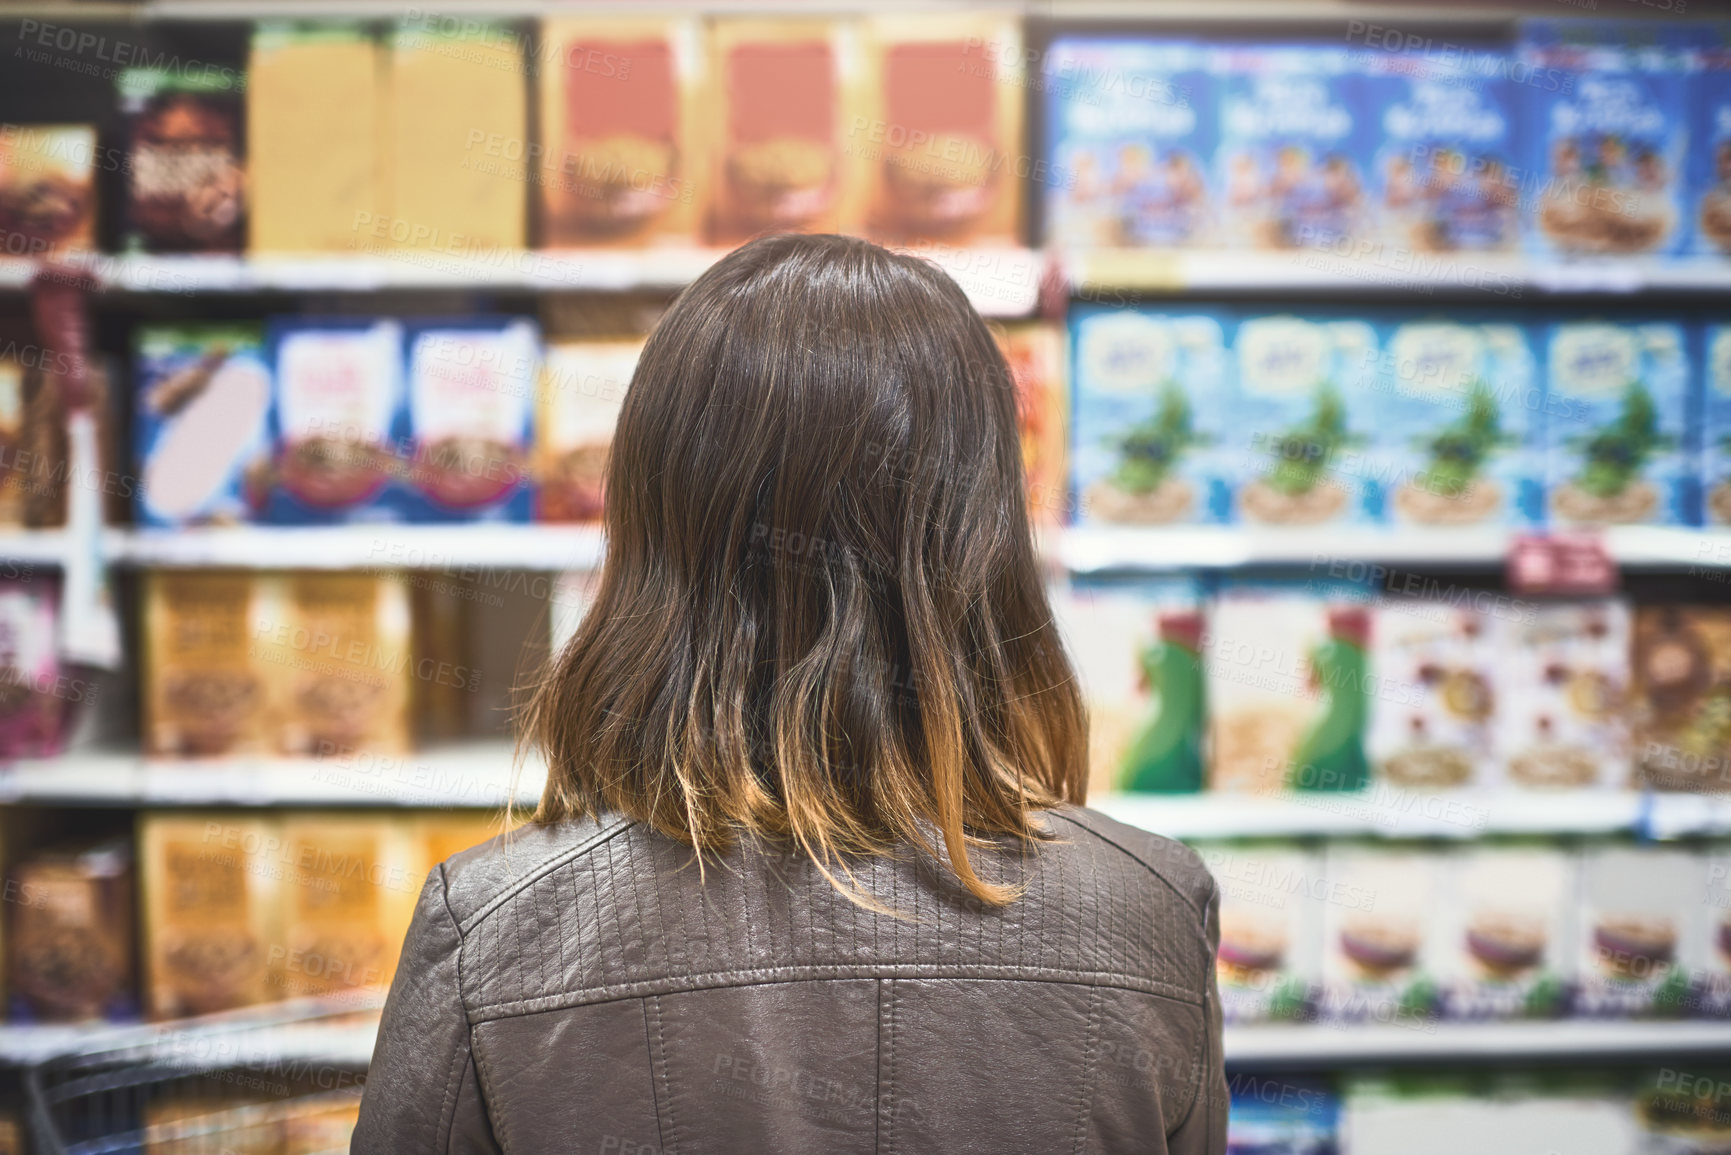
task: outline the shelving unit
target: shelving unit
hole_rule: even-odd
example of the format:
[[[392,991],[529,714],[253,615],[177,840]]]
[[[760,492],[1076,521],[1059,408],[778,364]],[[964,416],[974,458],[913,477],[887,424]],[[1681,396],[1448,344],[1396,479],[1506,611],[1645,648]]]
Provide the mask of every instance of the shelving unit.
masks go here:
[[[549,293],[588,291],[675,290],[689,284],[725,254],[725,248],[668,248],[641,250],[492,250],[475,253],[387,249],[329,256],[153,255],[75,254],[61,262],[90,272],[103,292],[154,295],[254,294],[324,292],[339,293],[433,290],[486,290]],[[936,262],[957,280],[981,314],[998,317],[1026,316],[1035,308],[1046,263],[1034,250],[1011,247],[939,246],[909,249]],[[26,288],[38,268],[33,260],[0,257],[0,291]]]
[[[1225,1029],[1225,1059],[1228,1066],[1297,1067],[1430,1063],[1444,1061],[1592,1060],[1628,1062],[1705,1058],[1731,1051],[1731,1022],[1569,1021],[1471,1024],[1418,1022],[1408,1025],[1286,1025],[1232,1026]],[[222,1033],[220,1057],[237,1066],[304,1062],[349,1069],[364,1069],[370,1058],[378,1024],[375,1018],[357,1016],[357,1021],[341,1025],[277,1026]],[[0,1064],[30,1064],[93,1048],[150,1043],[173,1034],[150,1027],[102,1024],[60,1025],[0,1024]],[[178,1040],[163,1049],[170,1059],[179,1046],[187,1056],[209,1062],[211,1051]]]
[[[605,547],[599,526],[531,524],[416,525],[380,524],[331,527],[234,526],[183,530],[113,528],[103,532],[102,552],[108,563],[153,568],[403,569],[439,571],[458,576],[503,570],[580,571],[598,567]],[[1043,531],[1041,548],[1060,568],[1076,574],[1254,566],[1308,567],[1319,577],[1343,576],[1334,570],[1375,564],[1480,569],[1501,567],[1521,531],[1504,528],[1459,530],[1370,527],[1330,529],[1325,544],[1314,531],[1243,526],[1146,528],[1067,528]],[[1622,526],[1597,533],[1611,559],[1623,568],[1684,570],[1731,577],[1731,530]],[[0,561],[37,565],[60,565],[70,542],[60,530],[29,530],[0,534]]]
[[[0,769],[0,804],[141,807],[214,806],[500,808],[507,800],[533,807],[545,781],[545,766],[532,755],[519,762],[509,742],[474,740],[398,756],[340,754],[322,758],[151,759],[126,751],[71,752],[53,759],[19,761]],[[1731,835],[1731,796],[1594,790],[1556,792],[1412,791],[1379,784],[1364,792],[1267,796],[1221,793],[1186,795],[1110,794],[1090,799],[1090,805],[1118,821],[1168,837],[1190,840],[1260,837],[1366,837],[1463,840],[1489,835],[1589,835],[1629,833],[1655,839]]]

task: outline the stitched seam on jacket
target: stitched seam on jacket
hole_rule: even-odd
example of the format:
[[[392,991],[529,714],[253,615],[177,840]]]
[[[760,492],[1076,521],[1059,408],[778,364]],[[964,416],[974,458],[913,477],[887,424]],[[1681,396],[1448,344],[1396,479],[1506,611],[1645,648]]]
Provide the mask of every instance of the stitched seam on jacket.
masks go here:
[[[561,1008],[705,989],[846,978],[892,978],[1043,982],[1110,988],[1163,997],[1192,1006],[1202,1006],[1203,996],[1170,985],[1134,976],[1019,966],[969,967],[940,964],[841,964],[781,967],[715,972],[690,976],[674,976],[482,1005],[469,1009],[471,1024]]]
[[[900,1025],[900,994],[896,980],[892,978],[889,982],[890,1003],[889,1014],[889,1030],[888,1072],[890,1092],[880,1105],[880,1111],[886,1109],[890,1111],[891,1126],[888,1145],[885,1149],[888,1155],[893,1155],[898,1135],[895,1126],[895,1066],[898,1055],[896,1043]]]
[[[1074,1152],[1083,1152],[1086,1135],[1086,1124],[1091,1108],[1096,1085],[1098,1031],[1100,1020],[1100,988],[1096,986],[1090,989],[1089,1004],[1089,1017],[1085,1038],[1084,1060],[1079,1104],[1073,1146]]]
[[[563,865],[583,855],[635,825],[635,820],[615,816],[611,821],[618,823],[610,828],[604,824],[594,835],[575,846],[562,851],[537,865],[530,873],[513,881],[458,926],[460,937],[471,931],[506,901],[527,887]]]
[[[1204,915],[1195,902],[1157,868],[1140,855],[1108,834],[1083,821],[1064,813],[1052,812],[1056,818],[1078,827],[1118,850],[1140,865],[1165,885],[1197,919],[1197,926],[1201,929]]]
[[[1190,1069],[1192,1080],[1189,1092],[1189,1102],[1183,1115],[1167,1132],[1168,1138],[1183,1128],[1194,1113],[1198,1103],[1203,1082],[1203,1062],[1209,1036],[1208,1016],[1206,1006],[1204,1006],[1195,1047],[1191,1055]]]
[[[648,999],[637,999],[643,1019],[645,1034],[645,1047],[648,1056],[653,1108],[657,1127],[657,1149],[663,1153],[667,1152],[667,1142],[662,1120],[662,1097],[658,1082],[656,1068],[657,1050],[650,1032]],[[657,1022],[659,1025],[659,1013],[657,1013]]]
[[[672,1136],[671,1144],[663,1136],[662,1155],[675,1155],[679,1139],[667,1059],[662,1015],[658,995],[652,999],[655,1009],[657,1053],[661,1070],[661,1078],[667,1100],[666,1106],[668,1129]],[[660,1122],[658,1113],[658,1134],[660,1131]]]
[[[449,1151],[451,1134],[454,1129],[454,1114],[458,1096],[457,1079],[465,1060],[464,1050],[469,1048],[469,1033],[471,1029],[462,987],[462,962],[463,938],[462,931],[450,907],[447,875],[443,864],[438,864],[441,902],[454,930],[458,935],[454,963],[456,974],[455,984],[459,1007],[464,1009],[465,1025],[461,1045],[455,1049],[451,1070],[448,1075],[439,1115],[435,1121],[434,1146],[436,1150]]]
[[[875,1089],[873,1120],[874,1124],[873,1145],[874,1154],[881,1152],[882,1134],[882,1114],[886,1096],[884,1084],[884,1064],[885,1056],[883,1034],[884,1008],[884,980],[880,978],[875,981],[876,1035],[874,1053],[875,1058],[874,1073]]]
[[[509,1116],[502,1115],[491,1123],[503,1152],[509,1155],[513,1148],[509,1133]],[[480,1084],[483,1089],[492,1081],[492,1075],[489,1069],[485,1047],[476,1047],[472,1046],[472,1052],[475,1057]]]

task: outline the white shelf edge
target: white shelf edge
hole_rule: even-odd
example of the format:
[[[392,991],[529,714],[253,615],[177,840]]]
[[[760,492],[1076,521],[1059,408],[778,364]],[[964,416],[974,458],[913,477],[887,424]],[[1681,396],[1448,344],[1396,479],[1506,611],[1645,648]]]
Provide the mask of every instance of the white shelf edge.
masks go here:
[[[1343,1064],[1397,1061],[1506,1060],[1526,1058],[1607,1059],[1731,1052],[1731,1021],[1621,1021],[1563,1020],[1512,1023],[1316,1024],[1233,1025],[1225,1027],[1225,1059],[1228,1064]]]
[[[675,290],[689,284],[727,253],[725,248],[671,247],[636,250],[503,249],[476,257],[402,250],[307,256],[68,254],[61,262],[90,271],[104,290],[157,294],[292,292],[379,292],[397,290],[488,288],[537,292]],[[956,279],[980,313],[997,317],[1023,317],[1034,311],[1046,262],[1037,251],[1010,245],[933,245],[908,245],[904,250],[930,258]],[[28,258],[0,258],[0,288],[26,288],[38,266]]]
[[[480,523],[443,525],[391,524],[320,527],[255,526],[184,529],[141,529],[114,532],[109,543],[110,560],[142,566],[172,568],[200,567],[436,570],[457,578],[495,567],[557,571],[593,569],[600,561],[604,542],[599,527],[537,523],[517,524]]]
[[[1321,1067],[1387,1062],[1503,1061],[1525,1059],[1605,1060],[1721,1054],[1731,1050],[1731,1021],[1604,1021],[1564,1020],[1514,1023],[1321,1024],[1231,1025],[1225,1028],[1224,1058],[1228,1065],[1316,1065]],[[227,1065],[256,1065],[298,1060],[361,1069],[369,1062],[377,1029],[375,1021],[337,1025],[275,1026],[225,1032],[220,1054]],[[134,1024],[10,1024],[0,1024],[0,1064],[28,1065],[101,1045],[115,1038],[149,1033],[151,1027]],[[189,1056],[201,1058],[198,1048],[188,1048]]]
[[[324,758],[215,758],[207,760],[163,760],[125,753],[68,753],[57,758],[21,761],[0,768],[0,804],[273,807],[351,807],[389,809],[498,809],[508,801],[531,808],[539,798],[546,768],[536,759],[526,759],[513,793],[513,754],[508,743],[483,741],[457,744],[401,755],[359,755]]]

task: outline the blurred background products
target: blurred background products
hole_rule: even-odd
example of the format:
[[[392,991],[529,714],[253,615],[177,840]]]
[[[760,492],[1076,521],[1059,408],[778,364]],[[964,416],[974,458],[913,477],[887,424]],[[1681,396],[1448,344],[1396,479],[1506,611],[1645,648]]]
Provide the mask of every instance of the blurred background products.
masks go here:
[[[0,632],[0,987],[0,1155],[24,1143],[22,1068],[53,1052],[96,1048],[116,1023],[241,1015],[215,1061],[76,1106],[80,1138],[153,1151],[326,1152],[346,1145],[377,1007],[428,871],[522,817],[541,794],[543,766],[508,742],[516,693],[580,625],[597,586],[612,439],[647,335],[673,296],[732,246],[769,229],[843,230],[936,262],[984,313],[1009,369],[992,400],[1015,405],[1035,545],[1089,712],[1089,801],[1112,817],[1195,844],[1220,885],[1219,968],[1236,1153],[1713,1152],[1726,1146],[1731,1009],[1731,612],[1731,313],[1731,26],[1662,5],[1620,21],[1420,4],[1397,16],[1320,5],[1090,8],[1062,0],[1034,9],[536,12],[140,10],[62,6],[0,20],[13,50],[0,70]],[[80,636],[113,611],[119,659],[94,665]],[[273,1067],[290,1039],[332,1086]],[[1153,1052],[1122,1047],[1101,1066],[1140,1071]]]

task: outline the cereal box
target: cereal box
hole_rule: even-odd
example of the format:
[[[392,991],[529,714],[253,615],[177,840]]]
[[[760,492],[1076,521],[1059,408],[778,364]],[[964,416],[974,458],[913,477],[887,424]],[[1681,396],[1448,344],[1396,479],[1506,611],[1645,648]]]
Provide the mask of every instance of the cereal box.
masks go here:
[[[1091,782],[1098,790],[1131,790],[1167,793],[1197,791],[1202,784],[1206,686],[1201,654],[1204,625],[1200,588],[1192,578],[1169,578],[1120,583],[1079,583],[1054,596],[1054,609],[1068,649],[1076,663],[1089,710]]]
[[[1698,921],[1704,890],[1702,862],[1694,852],[1670,847],[1604,844],[1589,848],[1583,854],[1580,915],[1575,937],[1578,975],[1573,1011],[1581,1017],[1622,1017],[1680,1013],[1688,1000],[1690,981],[1684,958],[1684,941]]]
[[[867,176],[866,221],[873,234],[889,241],[937,240],[949,245],[976,242],[1014,243],[1018,238],[1023,180],[1031,170],[1023,161],[1021,21],[1009,13],[916,14],[872,17],[865,25],[869,65],[863,113],[848,124],[847,148],[860,156]]]
[[[1629,677],[1630,612],[1627,604],[1616,599],[1575,603],[1548,603],[1528,607],[1528,613],[1499,620],[1499,698],[1496,717],[1496,763],[1508,782],[1523,787],[1554,788],[1625,785],[1629,774],[1630,750],[1626,711]]]
[[[1564,1012],[1574,959],[1571,949],[1576,889],[1575,859],[1570,853],[1553,845],[1477,845],[1441,856],[1443,865],[1433,914],[1442,925],[1434,969],[1441,1015],[1455,1019],[1492,1019],[1552,1017]]]
[[[21,125],[0,123],[0,251],[9,256],[35,257],[53,253],[94,250],[96,129],[87,125]]]
[[[1370,233],[1371,215],[1367,184],[1378,138],[1375,114],[1364,100],[1362,75],[1346,47],[1317,44],[1222,46],[1211,53],[1218,104],[1218,134],[1215,165],[1215,201],[1223,207],[1223,241],[1233,248],[1276,249],[1343,246]]]
[[[1424,526],[1536,524],[1542,519],[1543,460],[1540,441],[1542,401],[1535,359],[1526,328],[1520,324],[1437,318],[1399,322],[1387,327],[1374,368],[1377,375],[1375,435],[1389,521]]]
[[[219,1011],[269,1000],[266,963],[274,932],[277,889],[281,873],[281,840],[274,821],[241,814],[215,812],[193,816],[152,812],[139,817],[139,857],[145,914],[143,933],[148,1011],[156,1019]]]
[[[1324,872],[1331,897],[1324,903],[1323,1012],[1328,1018],[1343,1021],[1410,1025],[1431,1015],[1436,999],[1435,970],[1441,940],[1441,924],[1435,916],[1440,887],[1441,859],[1437,854],[1417,849],[1384,849],[1346,843],[1330,843],[1324,855]]]
[[[1545,428],[1548,515],[1560,524],[1631,523],[1671,525],[1688,524],[1694,471],[1686,448],[1691,369],[1685,330],[1680,323],[1583,320],[1552,323],[1543,342],[1547,394]]]
[[[15,343],[9,340],[0,349],[0,527],[16,528],[25,525],[26,495],[30,487],[31,462],[21,454],[26,435],[26,413],[31,392],[27,389],[25,359],[35,359],[27,354],[22,359],[18,357]]]
[[[1685,54],[1665,22],[1533,21],[1522,25],[1521,58],[1535,82],[1525,85],[1520,106],[1529,119],[1523,131],[1531,180],[1524,189],[1525,248],[1534,254],[1669,254],[1679,251],[1688,235],[1683,223],[1684,163],[1689,150]]]
[[[1331,1080],[1283,1073],[1264,1075],[1235,1073],[1230,1082],[1230,1096],[1225,1155],[1332,1155],[1339,1150],[1338,1134],[1341,1104]]]
[[[1366,105],[1380,115],[1380,134],[1370,178],[1380,252],[1391,255],[1416,252],[1507,251],[1518,247],[1518,167],[1520,160],[1514,86],[1510,81],[1510,59],[1501,52],[1464,51],[1445,55],[1371,51],[1360,56]]]
[[[255,754],[265,751],[271,711],[269,685],[254,640],[259,628],[272,624],[268,605],[261,597],[261,581],[250,573],[193,570],[189,571],[151,571],[144,574],[142,692],[144,748],[148,754],[171,756]]]
[[[709,240],[719,244],[735,243],[764,231],[802,230],[818,232],[856,231],[862,215],[864,157],[851,147],[850,129],[860,115],[860,48],[857,27],[849,20],[722,18],[712,24],[709,36],[714,94],[705,138],[714,142],[709,207]]]
[[[1369,612],[1344,590],[1304,590],[1279,584],[1262,587],[1247,584],[1227,588],[1211,607],[1205,652],[1210,789],[1272,794],[1285,790],[1355,790],[1367,785],[1371,773],[1364,743],[1370,708],[1368,658]]]
[[[286,524],[323,524],[401,520],[393,481],[400,468],[397,451],[403,401],[402,328],[394,321],[317,321],[281,320],[270,325],[269,348],[275,379],[273,422],[273,478],[267,501],[268,521]]]
[[[553,522],[595,522],[602,518],[605,479],[613,434],[628,386],[644,344],[641,338],[616,340],[555,342],[549,345],[541,378],[536,427],[537,520]]]
[[[60,661],[56,634],[60,610],[58,582],[48,575],[27,579],[0,579],[0,758],[45,757],[60,753],[78,705],[94,698],[95,685],[83,679],[66,676]]]
[[[137,390],[134,412],[134,449],[140,477],[136,505],[139,520],[145,525],[232,524],[254,520],[262,510],[269,477],[268,427],[273,386],[258,328],[237,326],[141,327],[137,334],[135,359]]]
[[[1232,338],[1231,442],[1238,518],[1248,523],[1293,526],[1374,522],[1380,517],[1384,495],[1374,475],[1373,441],[1378,382],[1364,367],[1378,363],[1378,336],[1372,323],[1356,317],[1253,316],[1240,321]]]
[[[1197,848],[1220,889],[1220,941],[1216,973],[1226,1022],[1305,1020],[1313,1016],[1321,982],[1321,949],[1325,905],[1343,896],[1332,894],[1320,855],[1294,845],[1260,842],[1205,844]]]
[[[125,246],[149,252],[239,252],[246,236],[245,161],[242,137],[244,78],[227,69],[126,69],[118,78],[122,107],[129,117],[128,185],[125,216]]]
[[[28,1019],[65,1020],[136,1015],[133,990],[133,885],[131,847],[122,842],[74,850],[49,852],[13,866],[9,874],[9,924],[7,937],[9,984],[15,1015]]]
[[[268,952],[269,980],[280,998],[325,994],[361,988],[383,989],[395,974],[397,953],[408,927],[424,876],[415,874],[400,826],[394,819],[362,815],[305,814],[283,821],[282,937]]]
[[[1691,955],[1687,968],[1695,978],[1690,1010],[1699,1017],[1731,1018],[1731,847],[1720,843],[1706,848],[1701,855],[1703,878],[1698,906],[1699,915],[1691,936]]]
[[[1711,323],[1703,327],[1703,378],[1700,413],[1700,481],[1702,522],[1708,525],[1731,525],[1731,324]]]
[[[1473,607],[1428,600],[1401,598],[1379,602],[1373,610],[1371,663],[1376,679],[1367,744],[1377,771],[1386,781],[1403,788],[1430,790],[1467,786],[1483,781],[1492,759],[1498,663],[1495,632],[1487,614]]]
[[[382,248],[382,232],[395,247],[420,249],[440,261],[455,253],[494,260],[498,254],[524,248],[527,240],[528,114],[524,77],[526,37],[509,26],[412,12],[386,35],[384,51],[388,111],[380,146],[391,202],[391,219],[386,228],[369,230],[367,241]]]
[[[1194,247],[1217,242],[1217,198],[1212,166],[1216,121],[1213,86],[1205,47],[1180,41],[1068,38],[1056,41],[1046,53],[1041,83],[1046,92],[1048,181],[1044,185],[1046,239],[1064,247]]]
[[[417,669],[409,638],[411,611],[405,581],[400,577],[358,573],[297,573],[282,576],[268,587],[269,607],[261,611],[254,646],[274,688],[278,706],[274,735],[277,752],[288,755],[402,754],[408,750],[410,683]]]
[[[1689,150],[1691,222],[1691,251],[1699,256],[1718,257],[1731,255],[1731,31],[1722,24],[1703,24],[1692,27],[1695,66],[1690,75],[1691,99],[1688,110],[1691,145]]]
[[[701,28],[693,17],[560,18],[543,21],[539,89],[542,155],[530,175],[539,187],[544,245],[551,247],[694,243],[706,180],[699,84],[704,74]]]
[[[1223,320],[1212,314],[1083,309],[1073,312],[1074,390],[1072,465],[1079,522],[1103,524],[1219,524],[1233,521],[1236,475],[1244,460],[1234,437],[1246,424],[1232,402],[1232,365],[1227,355]]]
[[[1657,788],[1721,793],[1731,790],[1731,611],[1713,606],[1644,605],[1635,612],[1631,719],[1638,782]]]
[[[1030,518],[1038,528],[1068,521],[1069,503],[1066,470],[1069,400],[1066,376],[1066,352],[1064,331],[1050,322],[1008,325],[995,331],[1014,382]]]
[[[411,325],[407,335],[407,465],[403,498],[408,519],[427,522],[529,520],[532,494],[529,465],[532,419],[541,359],[539,335],[535,322],[520,318],[481,318],[460,322]]]

